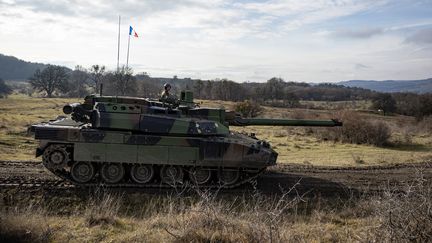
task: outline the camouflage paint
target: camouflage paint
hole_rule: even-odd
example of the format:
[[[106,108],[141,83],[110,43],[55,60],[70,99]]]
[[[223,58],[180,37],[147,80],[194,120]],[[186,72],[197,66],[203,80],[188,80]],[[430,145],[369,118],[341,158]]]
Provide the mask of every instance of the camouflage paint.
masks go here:
[[[236,113],[220,109],[195,107],[191,93],[185,93],[178,107],[155,100],[141,98],[104,96],[87,96],[83,104],[71,104],[64,107],[64,112],[71,115],[73,122],[69,119],[63,119],[31,126],[35,136],[40,142],[36,155],[40,157],[51,144],[63,144],[63,151],[71,151],[72,161],[104,163],[112,163],[162,165],[177,165],[191,167],[197,166],[215,170],[222,170],[226,169],[248,171],[255,173],[269,166],[276,164],[277,154],[266,141],[259,140],[254,136],[249,136],[229,131],[229,125],[240,126],[261,125],[298,126],[304,125],[313,126],[337,126],[342,124],[337,121],[286,120],[282,119],[243,119]],[[44,156],[45,160],[50,157]]]

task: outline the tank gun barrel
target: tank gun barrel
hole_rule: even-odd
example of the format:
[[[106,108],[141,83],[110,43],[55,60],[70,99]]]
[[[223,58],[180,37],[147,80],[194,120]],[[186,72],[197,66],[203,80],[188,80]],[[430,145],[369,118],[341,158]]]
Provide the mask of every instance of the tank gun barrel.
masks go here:
[[[338,120],[334,119],[328,120],[301,120],[293,119],[295,120],[285,119],[275,119],[253,118],[240,118],[236,118],[228,121],[229,125],[236,126],[304,126],[325,127],[329,127],[342,126],[342,122]]]

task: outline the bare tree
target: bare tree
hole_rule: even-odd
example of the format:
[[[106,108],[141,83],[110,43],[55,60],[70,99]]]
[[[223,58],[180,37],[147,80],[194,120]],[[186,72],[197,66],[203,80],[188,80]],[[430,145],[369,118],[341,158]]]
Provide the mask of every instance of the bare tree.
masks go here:
[[[115,72],[111,72],[107,74],[107,83],[108,81],[107,93],[115,95],[136,95],[136,94],[138,90],[136,79],[131,68],[125,67],[124,66]]]
[[[65,68],[59,66],[49,65],[43,70],[37,69],[32,78],[30,78],[30,82],[31,86],[40,92],[44,91],[50,99],[56,90],[57,91],[63,92],[67,91],[67,81],[68,77]]]
[[[68,89],[69,93],[67,94],[72,97],[83,97],[89,93],[87,89],[87,81],[89,77],[89,74],[88,74],[86,69],[79,65],[77,65],[74,70],[71,74],[69,78]]]
[[[94,65],[90,68],[89,73],[90,71],[90,79],[92,80],[92,84],[91,86],[93,89],[95,93],[99,93],[100,85],[103,81],[105,73],[105,66]]]
[[[7,98],[8,95],[12,93],[12,89],[6,84],[4,80],[0,78],[0,98]]]

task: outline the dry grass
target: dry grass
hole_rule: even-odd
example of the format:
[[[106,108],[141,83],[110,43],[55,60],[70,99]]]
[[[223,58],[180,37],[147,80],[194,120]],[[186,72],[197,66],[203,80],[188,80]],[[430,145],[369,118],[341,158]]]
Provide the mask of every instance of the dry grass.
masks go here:
[[[362,145],[341,143],[322,140],[315,135],[320,131],[334,130],[338,128],[324,128],[314,129],[299,127],[269,127],[265,126],[237,127],[232,127],[232,130],[249,133],[256,133],[258,138],[268,140],[279,154],[279,163],[303,163],[317,165],[335,165],[362,166],[392,163],[405,163],[420,162],[432,159],[432,139],[429,118],[419,123],[412,117],[396,116],[384,116],[368,113],[359,113],[368,120],[384,122],[391,129],[391,136],[389,140],[392,146],[380,147],[369,145]],[[34,153],[36,142],[33,138],[26,136],[27,125],[55,118],[62,113],[61,109],[64,104],[79,101],[75,99],[57,99],[35,98],[18,95],[13,95],[6,99],[0,99],[0,160],[35,160]],[[260,117],[277,118],[328,119],[341,116],[339,111],[327,110],[287,109],[283,108],[263,107],[263,113]],[[235,103],[223,101],[200,101],[202,106],[222,107],[233,109]],[[353,154],[361,156],[365,163],[356,163],[353,159]]]
[[[376,204],[376,214],[381,218],[380,226],[378,230],[379,237],[385,240],[393,242],[399,241],[402,242],[432,242],[432,183],[424,178],[421,169],[419,169],[416,176],[416,180],[413,184],[406,185],[406,189],[402,191],[396,190],[389,188]]]
[[[7,99],[0,99],[0,159],[5,160],[34,160],[34,152],[36,147],[36,143],[32,137],[27,136],[27,128],[32,124],[53,119],[62,114],[62,108],[64,104],[78,101],[77,99],[45,98],[35,98],[22,95],[12,95]]]
[[[367,110],[371,107],[372,103],[371,101],[365,100],[357,100],[353,101],[300,101],[300,104],[304,107],[309,109],[330,110],[340,110],[344,109],[357,110]]]
[[[100,192],[69,206],[69,211],[65,211],[59,204],[39,202],[37,207],[16,207],[8,210],[4,208],[0,216],[2,223],[0,227],[0,241],[11,240],[41,242],[206,242],[397,242],[404,241],[427,242],[432,239],[432,199],[430,182],[425,181],[419,173],[417,183],[407,186],[407,190],[401,191],[388,188],[384,194],[344,199],[333,198],[305,197],[296,194],[295,187],[279,196],[265,196],[256,192],[252,195],[223,197],[215,192],[197,191],[192,195],[183,195],[179,194],[164,196],[137,197],[138,204],[127,204],[128,200],[121,194],[110,194],[106,192]]]

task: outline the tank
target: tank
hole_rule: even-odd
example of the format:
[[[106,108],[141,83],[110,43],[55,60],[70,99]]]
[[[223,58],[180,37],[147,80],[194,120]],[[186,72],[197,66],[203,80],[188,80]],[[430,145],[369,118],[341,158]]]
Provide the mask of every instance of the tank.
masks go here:
[[[330,127],[343,125],[338,120],[302,120],[243,118],[237,113],[223,109],[199,107],[193,100],[192,92],[182,91],[179,101],[169,102],[146,98],[90,95],[85,98],[83,103],[66,104],[62,111],[67,115],[48,122],[32,125],[31,130],[39,144],[36,150],[36,157],[42,156],[43,165],[55,175],[79,185],[89,186],[102,184],[110,186],[157,187],[166,187],[188,184],[203,187],[217,187],[232,188],[254,179],[268,167],[275,165],[278,155],[267,141],[258,139],[254,134],[246,134],[230,131],[230,126],[313,126]]]

